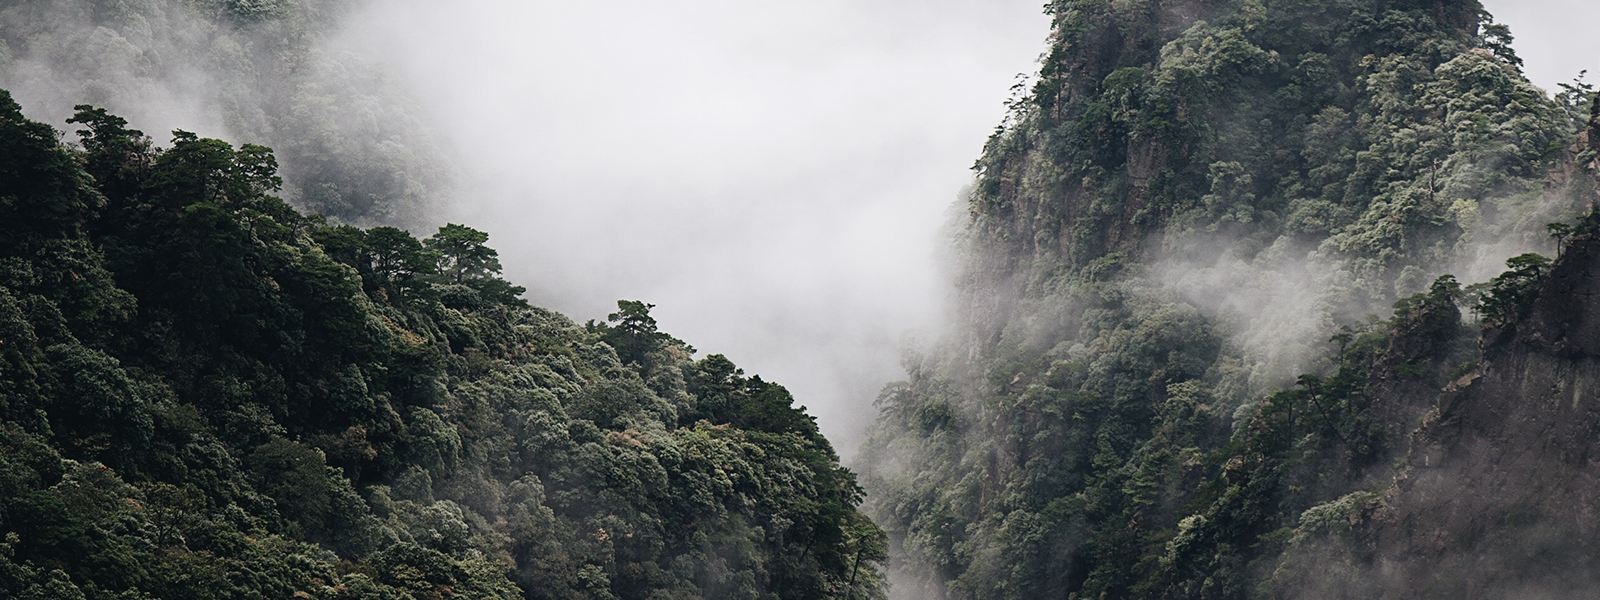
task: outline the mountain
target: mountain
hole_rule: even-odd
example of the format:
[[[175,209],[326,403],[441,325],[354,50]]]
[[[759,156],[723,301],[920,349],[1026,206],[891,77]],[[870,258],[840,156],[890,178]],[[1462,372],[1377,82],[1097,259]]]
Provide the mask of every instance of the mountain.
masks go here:
[[[605,321],[581,324],[524,302],[481,230],[427,221],[429,203],[449,184],[433,138],[399,92],[353,57],[330,55],[341,21],[363,4],[338,0],[19,0],[0,7],[0,80],[77,131],[71,143],[0,92],[0,598],[206,598],[1160,598],[1581,597],[1598,584],[1591,547],[1596,333],[1591,302],[1600,263],[1600,100],[1581,80],[1550,96],[1523,77],[1511,34],[1472,0],[1052,0],[1049,50],[975,164],[975,182],[954,231],[954,326],[936,343],[908,354],[906,380],[886,387],[858,465],[860,484],[787,391],[659,330],[647,303],[623,300]],[[194,125],[271,145],[233,144],[180,130],[162,147],[116,114],[160,121],[146,97],[163,97],[218,121]]]
[[[1055,24],[1040,71],[985,147],[957,234],[955,326],[940,342],[907,358],[908,379],[883,390],[879,417],[858,461],[871,515],[889,534],[896,596],[910,598],[1502,597],[1534,592],[1564,597],[1592,582],[1593,562],[1557,507],[1590,506],[1581,481],[1588,423],[1564,412],[1587,377],[1580,333],[1592,217],[1578,218],[1596,202],[1592,88],[1578,81],[1550,97],[1523,78],[1510,33],[1472,0],[1058,0],[1047,5]],[[1570,237],[1570,249],[1555,265],[1537,252],[1556,253]]]
[[[785,389],[659,331],[646,303],[624,300],[606,321],[581,325],[518,298],[484,232],[448,223],[423,240],[395,227],[358,228],[303,214],[272,194],[283,185],[272,150],[176,132],[165,148],[104,109],[80,105],[70,122],[79,139],[69,147],[52,127],[26,119],[8,93],[0,92],[0,597],[38,599],[263,598],[408,599],[882,598],[883,533],[856,509],[863,494],[816,425]]]

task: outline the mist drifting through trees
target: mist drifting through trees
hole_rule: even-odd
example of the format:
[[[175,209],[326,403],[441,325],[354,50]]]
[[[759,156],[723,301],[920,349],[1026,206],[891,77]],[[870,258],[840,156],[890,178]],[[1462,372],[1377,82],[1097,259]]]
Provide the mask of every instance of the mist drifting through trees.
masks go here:
[[[1002,114],[1001,102],[1017,74],[1035,71],[1047,23],[1034,2],[875,3],[871,8],[835,3],[756,7],[735,3],[565,5],[480,1],[456,3],[386,2],[339,16],[339,31],[322,42],[321,53],[373,78],[383,102],[404,98],[432,135],[426,150],[445,165],[450,183],[429,187],[428,218],[406,217],[399,225],[455,219],[492,231],[502,252],[530,259],[508,261],[509,275],[542,303],[575,315],[603,315],[614,298],[649,298],[667,326],[724,350],[794,386],[848,455],[879,384],[897,376],[905,332],[935,325],[945,288],[935,257],[947,243],[936,235],[969,178],[970,158]],[[1599,59],[1567,32],[1599,9],[1582,1],[1485,3],[1491,12],[1508,15],[1535,82],[1551,90]],[[151,88],[116,98],[122,113],[152,132],[183,128],[242,141],[254,130],[229,125],[212,90],[218,78],[195,65]],[[53,123],[65,119],[71,88],[29,95],[33,82],[17,92],[27,114]]]
[[[1058,0],[1038,2],[560,3],[337,0],[15,0],[0,15],[0,295],[0,595],[77,598],[302,596],[316,598],[1123,598],[1458,597],[1471,588],[1566,598],[1600,580],[1565,506],[1592,507],[1583,406],[1600,349],[1585,320],[1600,262],[1600,101],[1576,74],[1600,62],[1589,36],[1600,8],[1582,0]],[[1516,439],[1562,435],[1530,451]]]

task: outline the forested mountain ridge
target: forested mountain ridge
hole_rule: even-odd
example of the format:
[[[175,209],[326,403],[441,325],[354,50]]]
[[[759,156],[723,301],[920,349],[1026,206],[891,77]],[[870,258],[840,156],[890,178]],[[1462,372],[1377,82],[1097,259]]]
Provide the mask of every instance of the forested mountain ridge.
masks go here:
[[[657,329],[647,304],[622,301],[606,321],[581,325],[521,301],[482,232],[450,223],[425,240],[393,227],[362,229],[302,214],[271,194],[282,185],[272,150],[177,132],[164,148],[105,110],[80,105],[72,121],[80,142],[66,147],[52,127],[25,119],[9,95],[0,91],[0,597],[29,599],[256,598],[881,598],[882,533],[856,509],[862,493],[810,418],[783,387],[744,373],[720,354],[694,360],[695,349]]]
[[[1443,387],[1505,362],[1478,353],[1477,324],[1492,336],[1526,318],[1545,276],[1560,241],[1595,224],[1575,219],[1597,201],[1591,125],[1594,92],[1580,81],[1549,97],[1522,77],[1509,33],[1472,0],[1286,0],[1158,1],[1060,0],[1047,5],[1055,24],[1041,71],[984,150],[958,236],[956,323],[944,341],[908,358],[908,380],[887,387],[878,401],[881,413],[859,460],[871,516],[890,534],[897,588],[905,598],[1170,598],[1333,597],[1450,597],[1462,586],[1338,588],[1337,577],[1381,573],[1393,558],[1421,571],[1447,563],[1384,554],[1403,545],[1336,546],[1347,569],[1330,575],[1311,554],[1325,536],[1355,531],[1392,541],[1384,523],[1361,515],[1407,508],[1415,432],[1424,421],[1454,414],[1437,404]],[[1468,529],[1424,517],[1402,520],[1406,532],[1493,537],[1511,514],[1545,526],[1535,512],[1489,502]],[[1539,571],[1505,567],[1495,589],[1564,593],[1536,585]],[[1583,563],[1575,547],[1550,544],[1554,565]]]

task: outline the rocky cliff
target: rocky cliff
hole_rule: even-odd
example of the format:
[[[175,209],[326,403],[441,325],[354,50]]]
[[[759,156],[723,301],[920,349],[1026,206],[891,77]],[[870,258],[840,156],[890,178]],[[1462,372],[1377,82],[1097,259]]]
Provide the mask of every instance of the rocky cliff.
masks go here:
[[[1348,516],[1355,525],[1333,556],[1320,553],[1318,563],[1342,567],[1281,588],[1286,597],[1480,598],[1577,598],[1600,586],[1600,548],[1593,544],[1600,520],[1600,364],[1600,238],[1587,236],[1574,240],[1540,289],[1531,314],[1520,322],[1484,332],[1481,366],[1446,387],[1410,439],[1410,450],[1394,484],[1365,506],[1353,507]]]
[[[1582,501],[1583,477],[1563,471],[1585,454],[1562,445],[1593,427],[1570,412],[1581,328],[1580,311],[1546,306],[1569,293],[1543,288],[1573,277],[1590,238],[1579,234],[1552,275],[1553,239],[1595,201],[1592,96],[1579,86],[1551,97],[1525,79],[1509,33],[1473,0],[1058,0],[1048,4],[1055,26],[1039,76],[983,151],[960,230],[956,324],[948,338],[910,360],[907,381],[889,386],[878,400],[882,412],[860,457],[870,514],[889,534],[900,591],[907,598],[1221,598],[1346,596],[1443,597],[1472,588],[1512,592],[1547,570],[1561,570],[1566,584],[1585,581],[1572,541],[1585,530],[1542,515]],[[1566,404],[1523,416],[1488,399],[1525,409],[1560,395]],[[1548,547],[1557,561],[1504,554]],[[1481,572],[1456,587],[1448,573]],[[1491,324],[1480,356],[1478,322]]]
[[[1333,528],[1301,528],[1300,538],[1274,577],[1277,597],[1352,598],[1586,598],[1600,585],[1600,548],[1592,542],[1600,528],[1600,312],[1600,236],[1591,231],[1572,238],[1538,286],[1525,316],[1482,329],[1478,363],[1435,394],[1418,387],[1375,386],[1376,403],[1425,410],[1414,430],[1402,418],[1388,421],[1407,429],[1404,459],[1394,469],[1394,480],[1370,493],[1353,494],[1338,508],[1345,522]],[[1594,126],[1580,136],[1565,172],[1581,175],[1566,184],[1593,191]],[[1592,123],[1600,126],[1600,106],[1597,102]],[[1579,226],[1592,229],[1595,217],[1589,216]],[[1393,354],[1387,362],[1405,364]]]

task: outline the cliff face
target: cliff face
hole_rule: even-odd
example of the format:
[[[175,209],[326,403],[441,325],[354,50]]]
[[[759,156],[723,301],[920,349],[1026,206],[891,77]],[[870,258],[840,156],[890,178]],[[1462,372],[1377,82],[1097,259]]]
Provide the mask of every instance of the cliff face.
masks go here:
[[[1377,523],[1377,552],[1391,562],[1389,597],[1514,597],[1539,592],[1572,598],[1600,583],[1600,550],[1592,542],[1600,526],[1600,449],[1594,433],[1600,430],[1600,278],[1600,238],[1575,241],[1541,290],[1531,316],[1521,324],[1486,335],[1483,367],[1442,394],[1438,407],[1415,437],[1409,474],[1389,494],[1387,511]]]
[[[1344,524],[1331,528],[1306,527],[1311,513],[1303,517],[1298,539],[1275,572],[1273,590],[1277,597],[1354,598],[1588,598],[1600,583],[1600,548],[1592,542],[1600,529],[1600,356],[1600,238],[1591,229],[1568,243],[1537,289],[1526,316],[1482,330],[1478,365],[1434,394],[1425,386],[1378,384],[1371,389],[1375,404],[1405,408],[1392,415],[1421,416],[1421,421],[1390,417],[1391,430],[1400,426],[1407,452],[1392,481],[1337,507]],[[1598,135],[1593,125],[1579,137],[1563,173],[1577,176],[1560,183],[1579,194],[1594,190],[1592,163]],[[1388,355],[1387,364],[1440,364],[1435,358],[1401,352]],[[1593,227],[1590,216],[1579,227]],[[1593,111],[1600,124],[1599,102]]]
[[[1593,543],[1600,521],[1600,401],[1600,254],[1600,239],[1590,236],[1573,241],[1544,284],[1529,316],[1517,324],[1485,331],[1481,364],[1434,396],[1408,396],[1380,390],[1378,402],[1415,403],[1421,398],[1438,398],[1409,439],[1409,452],[1392,483],[1324,505],[1337,516],[1335,527],[1315,527],[1315,509],[1303,515],[1296,542],[1273,575],[1275,598],[1586,598],[1600,582],[1600,550]]]
[[[1507,355],[1536,337],[1551,348],[1579,348],[1580,322],[1539,323],[1579,313],[1540,305],[1510,329],[1495,329],[1480,361],[1476,329],[1461,322],[1485,289],[1460,285],[1490,277],[1508,256],[1551,247],[1544,224],[1569,220],[1593,201],[1593,150],[1577,134],[1589,98],[1550,98],[1523,78],[1508,33],[1471,0],[1056,0],[1051,46],[1035,84],[984,149],[961,232],[957,277],[959,320],[948,340],[911,361],[907,381],[888,387],[878,401],[882,412],[860,457],[870,514],[889,534],[902,593],[909,598],[1249,598],[1276,590],[1284,596],[1456,593],[1430,570],[1454,560],[1518,572],[1520,563],[1455,549],[1494,530],[1492,508],[1474,508],[1464,489],[1506,487],[1508,498],[1578,500],[1531,484],[1565,476],[1528,465],[1579,460],[1559,452],[1490,454],[1461,427],[1501,427],[1500,414],[1461,398],[1520,397],[1573,378],[1573,350]],[[1485,430],[1484,440],[1580,438],[1587,424],[1528,414],[1526,430]],[[1518,475],[1483,475],[1467,467],[1520,461]],[[1517,508],[1498,522],[1558,524]],[[1550,281],[1553,286],[1585,251],[1579,241]],[[1433,459],[1464,452],[1459,473]]]

